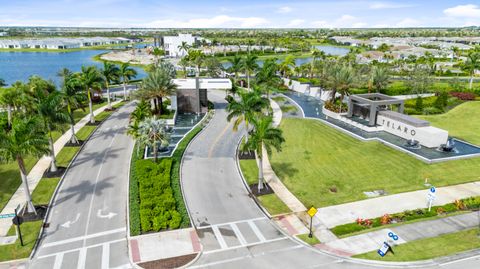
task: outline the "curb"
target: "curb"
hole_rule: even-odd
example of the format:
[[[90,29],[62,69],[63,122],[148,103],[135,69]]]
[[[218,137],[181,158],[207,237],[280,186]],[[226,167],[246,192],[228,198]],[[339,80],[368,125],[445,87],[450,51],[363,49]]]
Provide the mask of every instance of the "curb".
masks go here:
[[[63,184],[64,179],[68,172],[71,166],[90,139],[104,122],[113,115],[117,111],[115,111],[97,125],[94,130],[87,138],[83,143],[66,168],[65,171],[56,187],[48,205],[43,222],[45,224],[49,220],[51,208],[60,188]],[[30,254],[28,258],[27,263],[33,258],[36,253],[38,249],[39,245],[43,238],[44,226],[42,225],[37,238]],[[88,125],[84,125],[84,127],[86,126]],[[101,113],[104,111],[100,112]]]

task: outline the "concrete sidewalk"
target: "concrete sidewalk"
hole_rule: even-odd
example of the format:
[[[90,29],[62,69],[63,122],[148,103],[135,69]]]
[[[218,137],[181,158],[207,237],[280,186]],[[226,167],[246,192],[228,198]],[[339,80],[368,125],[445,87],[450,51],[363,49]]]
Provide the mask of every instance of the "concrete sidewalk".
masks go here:
[[[29,186],[31,192],[33,192],[42,177],[44,173],[50,166],[51,158],[47,156],[43,156],[35,165],[31,170],[27,177]],[[1,214],[7,214],[14,213],[14,209],[20,204],[23,204],[25,201],[25,193],[23,187],[20,185],[19,187],[2,210]],[[55,155],[57,155],[64,146],[65,144],[69,142],[71,135],[71,131],[69,130],[59,138],[58,138],[54,144]],[[12,224],[12,218],[7,218],[3,219],[0,219],[0,237],[6,236]],[[88,123],[89,119],[89,114],[75,124],[75,133]],[[108,107],[106,105],[94,111],[95,116],[99,114],[104,111]],[[114,105],[122,101],[111,102],[113,106]]]
[[[198,236],[194,228],[188,228],[186,229],[181,229],[131,237],[129,240],[130,250],[130,254],[133,262],[139,265],[143,263],[153,262],[160,263],[165,260],[178,258],[188,256],[186,255],[198,254],[202,249]]]
[[[324,244],[316,245],[317,248],[344,256],[350,256],[378,250],[384,241],[392,243],[395,245],[403,244],[412,241],[427,238],[436,237],[445,234],[457,232],[468,229],[478,227],[478,212],[474,212],[433,220],[425,221],[402,225],[388,229],[384,229],[336,240]],[[395,233],[400,238],[396,241],[391,240],[388,236],[389,231]]]
[[[396,194],[374,198],[322,208],[319,208],[315,218],[327,226],[327,228],[332,228],[339,225],[355,222],[358,217],[363,219],[379,217],[389,212],[389,214],[402,212],[406,210],[411,210],[428,207],[427,200],[428,188],[424,190],[415,191]],[[432,205],[442,205],[453,202],[457,199],[461,199],[480,195],[480,182],[474,182],[462,184],[436,188],[436,198]]]

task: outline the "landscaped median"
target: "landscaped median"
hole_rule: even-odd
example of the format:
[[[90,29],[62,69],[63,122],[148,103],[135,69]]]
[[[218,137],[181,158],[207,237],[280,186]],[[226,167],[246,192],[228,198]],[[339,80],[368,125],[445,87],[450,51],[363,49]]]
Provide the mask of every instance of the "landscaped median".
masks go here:
[[[331,230],[338,238],[343,238],[382,229],[394,227],[405,224],[441,218],[464,213],[471,212],[474,210],[479,210],[480,206],[480,196],[457,200],[453,203],[446,204],[441,206],[433,206],[430,211],[426,208],[411,210],[407,210],[403,212],[392,214],[385,214],[384,216],[372,219],[363,219],[359,218],[356,222],[337,226],[332,228]]]
[[[42,226],[43,220],[31,222],[24,222],[21,226],[24,244],[23,248],[18,238],[13,244],[4,245],[0,245],[0,262],[5,261],[26,258],[29,256],[35,244]],[[39,182],[37,186],[32,193],[32,200],[35,205],[48,205],[61,179],[60,177],[48,178],[44,177]],[[81,148],[81,146],[65,146],[57,155],[57,165],[60,167],[67,167]],[[77,136],[80,140],[84,140],[88,139],[98,126],[92,126],[86,125],[77,131]],[[96,121],[103,121],[115,111],[105,111],[95,117]],[[10,236],[15,234],[16,227],[12,225],[7,235]],[[123,102],[114,106],[114,108],[118,108],[124,104]]]
[[[184,201],[180,184],[180,171],[181,161],[185,150],[190,142],[203,128],[211,117],[212,112],[209,112],[202,121],[185,136],[178,145],[171,157],[160,158],[157,163],[152,159],[141,159],[144,154],[144,150],[134,151],[132,157],[130,175],[129,213],[130,223],[130,235],[134,236],[151,232],[155,232],[190,227],[190,219]]]

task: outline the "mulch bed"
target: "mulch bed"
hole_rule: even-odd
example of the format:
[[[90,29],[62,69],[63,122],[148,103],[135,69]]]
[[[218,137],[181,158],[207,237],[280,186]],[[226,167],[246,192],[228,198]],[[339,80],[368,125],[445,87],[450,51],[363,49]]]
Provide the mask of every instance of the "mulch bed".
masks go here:
[[[50,172],[49,168],[43,175],[44,178],[49,178],[60,177],[65,173],[66,169],[65,167],[57,167],[57,171],[55,172]]]
[[[238,155],[239,159],[244,159],[242,160],[249,159],[255,159],[255,155],[254,151],[246,151],[244,152],[240,151]]]
[[[78,144],[69,142],[64,145],[64,147],[77,147],[83,145],[84,142],[86,142],[82,140],[78,140]]]
[[[20,216],[23,218],[24,222],[30,222],[39,220],[43,220],[47,211],[48,206],[46,205],[35,205],[36,214],[32,213],[34,212],[25,213],[22,215]]]
[[[254,184],[249,185],[251,192],[256,196],[260,196],[268,194],[270,194],[274,193],[274,192],[267,183],[264,183],[264,187],[259,194],[258,189],[258,184],[256,183]]]
[[[88,126],[96,126],[100,125],[101,122],[100,121],[96,121],[93,123],[90,122],[90,121],[85,125]]]
[[[167,269],[178,268],[183,266],[187,264],[194,259],[197,255],[198,254],[191,254],[187,255],[170,258],[153,261],[143,263],[139,263],[138,265],[143,268],[148,269]]]

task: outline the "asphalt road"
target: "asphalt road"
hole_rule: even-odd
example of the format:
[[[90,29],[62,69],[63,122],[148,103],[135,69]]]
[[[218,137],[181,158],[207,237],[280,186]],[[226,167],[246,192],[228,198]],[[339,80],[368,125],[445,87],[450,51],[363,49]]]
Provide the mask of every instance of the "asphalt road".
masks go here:
[[[233,132],[231,123],[226,122],[226,110],[225,93],[218,91],[209,91],[209,99],[215,103],[216,114],[206,129],[195,138],[186,150],[183,164],[181,169],[182,177],[182,186],[189,211],[203,247],[203,252],[199,258],[190,268],[353,268],[386,268],[386,264],[377,264],[353,260],[329,255],[299,243],[286,235],[266,217],[249,195],[243,183],[237,168],[235,158],[236,147],[242,136],[242,131]],[[475,258],[459,261],[419,265],[417,268],[476,268],[480,259]],[[406,267],[406,264],[393,266],[399,268]]]
[[[65,177],[55,201],[48,220],[49,226],[44,232],[44,236],[34,257],[30,263],[30,268],[80,268],[131,268],[128,256],[126,236],[127,232],[126,223],[129,161],[134,144],[132,139],[125,134],[129,115],[135,106],[131,103],[122,107],[117,111],[100,126],[80,153]]]

